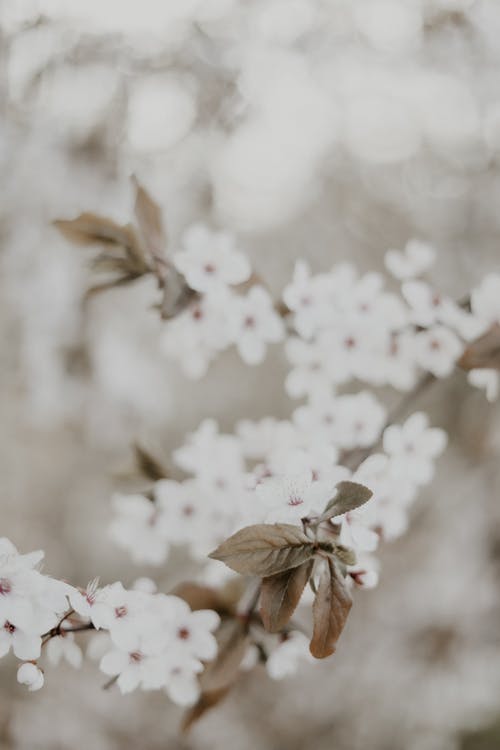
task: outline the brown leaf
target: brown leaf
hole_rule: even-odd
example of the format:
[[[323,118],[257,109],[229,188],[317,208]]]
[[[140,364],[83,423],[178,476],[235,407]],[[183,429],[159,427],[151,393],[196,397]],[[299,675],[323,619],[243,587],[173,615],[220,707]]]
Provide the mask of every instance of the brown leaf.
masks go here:
[[[136,190],[134,210],[143,244],[148,255],[154,262],[157,268],[157,272],[160,279],[164,281],[167,265],[164,254],[166,240],[160,207],[152,198],[143,186],[142,186],[134,176],[133,180]]]
[[[172,594],[181,598],[188,603],[192,611],[208,609],[213,609],[221,616],[232,614],[232,608],[217,589],[190,582],[180,584],[173,589]]]
[[[260,604],[260,613],[264,627],[271,633],[280,632],[290,619],[298,604],[304,589],[310,577],[313,566],[313,560],[309,560],[301,565],[270,577],[266,577],[262,580]]]
[[[229,567],[239,573],[257,575],[265,577],[274,575],[288,569],[297,567],[312,557],[314,553],[314,545],[299,527],[288,524],[258,524],[243,528],[221,544],[209,557],[223,562]]]
[[[372,491],[363,485],[355,482],[347,481],[342,481],[336,485],[336,494],[329,502],[320,518],[322,521],[345,513],[353,510],[365,504],[373,495]]]
[[[354,551],[350,548],[340,544],[335,544],[333,551],[335,555],[340,561],[346,565],[356,565],[356,555]]]
[[[225,618],[221,623],[215,635],[218,643],[218,653],[216,659],[209,663],[200,677],[200,684],[203,692],[211,692],[225,688],[235,681],[239,673],[241,663],[245,655],[249,642],[249,638],[246,625],[239,620],[232,618]]]
[[[474,369],[491,369],[500,370],[500,324],[494,324],[487,332],[469,345],[466,348],[458,363],[461,368],[467,371]]]
[[[352,605],[352,599],[343,579],[336,569],[332,561],[328,559],[328,566],[322,575],[313,606],[313,618],[314,622],[313,635],[310,645],[310,652],[316,658],[324,658],[334,653],[337,641],[344,627]]]
[[[209,710],[221,702],[225,697],[229,691],[231,686],[227,686],[217,690],[202,693],[196,704],[187,710],[182,720],[181,727],[181,731],[184,733],[188,732],[192,725],[197,721]]]
[[[145,477],[153,481],[157,481],[168,477],[168,472],[155,458],[140,446],[138,444],[134,444],[135,459],[139,470]]]
[[[53,223],[67,239],[77,244],[90,244],[95,243],[117,245],[127,248],[137,244],[137,237],[135,231],[131,225],[120,225],[108,218],[94,214],[90,212],[86,212],[71,220],[57,220]]]

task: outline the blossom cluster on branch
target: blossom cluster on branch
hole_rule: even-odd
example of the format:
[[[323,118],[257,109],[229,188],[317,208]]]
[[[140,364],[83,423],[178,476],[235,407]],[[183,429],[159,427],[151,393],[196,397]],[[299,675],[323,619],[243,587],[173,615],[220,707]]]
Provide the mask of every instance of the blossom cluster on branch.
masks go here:
[[[110,535],[139,564],[164,565],[172,545],[182,546],[199,565],[198,581],[183,584],[170,594],[155,593],[154,584],[143,579],[130,591],[117,582],[100,588],[96,580],[82,591],[40,573],[41,552],[21,556],[6,538],[0,544],[0,657],[11,649],[22,662],[17,679],[35,691],[45,680],[39,662],[44,647],[52,664],[64,659],[79,667],[83,655],[74,637],[81,631],[95,630],[90,652],[100,658],[100,668],[121,691],[164,689],[175,703],[192,707],[185,718],[185,728],[224,697],[241,673],[262,662],[273,679],[294,673],[300,661],[332,655],[352,605],[352,590],[376,586],[380,570],[375,552],[381,540],[395,539],[407,529],[412,505],[422,487],[432,481],[436,460],[446,447],[447,433],[431,425],[424,412],[411,412],[413,398],[426,386],[453,373],[458,365],[491,401],[497,396],[500,365],[500,274],[491,274],[465,299],[457,303],[420,278],[434,263],[433,247],[413,240],[402,250],[389,250],[384,258],[391,280],[378,273],[360,274],[348,263],[314,275],[304,261],[297,262],[292,280],[277,302],[231,235],[197,224],[189,228],[178,248],[169,253],[160,208],[135,181],[135,223],[124,226],[89,213],[56,225],[75,243],[100,245],[100,254],[93,258],[94,269],[113,275],[90,289],[89,294],[132,282],[148,273],[156,277],[162,298],[157,306],[165,322],[161,346],[192,377],[202,377],[215,356],[235,344],[245,365],[256,365],[264,359],[268,345],[282,341],[290,367],[283,386],[289,397],[306,399],[285,419],[239,420],[232,434],[221,433],[216,419],[205,419],[164,465],[136,445],[136,459],[146,483],[142,492],[114,495]],[[375,388],[389,386],[405,394],[396,411],[389,409]],[[307,620],[307,607],[312,604],[312,629]]]

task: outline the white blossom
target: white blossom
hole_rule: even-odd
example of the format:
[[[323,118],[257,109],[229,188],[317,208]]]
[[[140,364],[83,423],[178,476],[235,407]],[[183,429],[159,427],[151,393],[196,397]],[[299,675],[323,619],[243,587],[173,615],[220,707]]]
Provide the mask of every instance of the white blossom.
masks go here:
[[[486,397],[489,402],[493,402],[497,400],[500,389],[500,379],[498,371],[491,369],[472,369],[468,374],[468,382],[474,386],[485,390]]]
[[[421,368],[428,371],[437,377],[442,378],[450,375],[454,368],[456,360],[459,358],[463,351],[463,345],[455,334],[450,330],[443,326],[437,325],[427,330],[417,333],[414,340],[415,350],[415,359]]]
[[[281,341],[284,335],[284,324],[274,308],[272,299],[267,291],[261,286],[253,286],[245,296],[233,296],[233,301],[226,313],[233,339],[241,357],[247,365],[256,365],[263,361],[266,352],[267,344]]]
[[[407,280],[419,276],[427,271],[434,264],[436,256],[436,252],[432,245],[418,240],[409,240],[406,245],[403,251],[395,250],[388,250],[385,255],[385,264],[387,268],[394,277],[400,280]]]
[[[19,683],[27,686],[29,691],[37,691],[43,687],[44,683],[44,677],[43,673],[34,663],[26,662],[20,666],[17,672],[17,680]]]
[[[297,672],[300,661],[313,662],[314,660],[309,651],[309,642],[306,636],[302,633],[298,631],[293,631],[274,648],[266,662],[266,669],[268,674],[272,679],[279,680],[291,676]]]
[[[188,229],[183,238],[184,249],[174,254],[173,259],[175,267],[185,276],[190,288],[203,293],[217,293],[229,285],[236,285],[245,281],[249,278],[251,271],[250,265],[245,255],[236,249],[233,236],[226,232],[215,232],[200,224],[196,224]]]

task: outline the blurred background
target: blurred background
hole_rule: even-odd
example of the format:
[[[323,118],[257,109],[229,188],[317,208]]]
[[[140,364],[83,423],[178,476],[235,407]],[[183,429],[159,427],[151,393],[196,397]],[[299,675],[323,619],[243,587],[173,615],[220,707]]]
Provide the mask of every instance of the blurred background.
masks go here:
[[[50,224],[89,209],[126,223],[132,219],[131,174],[136,174],[163,208],[172,249],[187,225],[200,219],[234,231],[256,269],[277,295],[290,277],[295,259],[307,258],[316,271],[348,258],[362,270],[381,269],[384,252],[418,236],[438,249],[435,286],[458,298],[500,264],[500,3],[496,0],[19,0],[0,0],[0,212],[1,448],[0,531],[24,551],[46,549],[46,571],[83,587],[93,576],[130,585],[140,575],[151,575],[165,591],[187,574],[182,556],[172,556],[164,570],[139,568],[108,542],[109,500],[119,473],[131,468],[131,445],[136,439],[164,459],[203,418],[214,415],[226,431],[241,417],[288,416],[293,406],[282,390],[286,364],[278,346],[258,368],[244,367],[234,352],[221,355],[201,382],[189,382],[160,352],[162,325],[153,306],[159,300],[151,278],[81,302],[89,280],[86,250],[69,244]],[[382,575],[378,589],[359,593],[337,655],[323,664],[303,667],[297,677],[276,684],[257,670],[186,738],[176,736],[180,713],[163,694],[102,692],[102,676],[90,661],[80,673],[64,667],[48,671],[45,690],[31,695],[16,683],[13,660],[2,660],[0,672],[0,750],[228,748],[274,750],[487,750],[500,747],[500,412],[458,374],[416,402],[450,433],[450,444],[434,482],[417,503],[409,534],[381,549]]]

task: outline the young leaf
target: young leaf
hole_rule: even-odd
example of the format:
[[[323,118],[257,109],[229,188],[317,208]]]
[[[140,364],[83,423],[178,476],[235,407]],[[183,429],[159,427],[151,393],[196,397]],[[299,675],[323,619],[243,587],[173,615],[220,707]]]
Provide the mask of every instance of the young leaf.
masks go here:
[[[168,477],[168,472],[154,457],[137,444],[133,445],[136,463],[139,470],[145,477],[153,481],[157,481]]]
[[[500,370],[500,324],[495,324],[483,335],[468,345],[458,363],[463,369],[468,371],[474,369],[491,369]]]
[[[335,555],[340,561],[346,565],[351,565],[351,566],[356,564],[356,556],[355,551],[350,548],[340,544],[336,544],[333,551]]]
[[[137,247],[137,237],[135,231],[131,225],[119,225],[110,219],[88,212],[86,212],[71,220],[55,220],[54,224],[66,238],[77,244],[91,244],[98,243],[106,245],[120,246],[124,248]]]
[[[313,560],[309,560],[301,565],[269,577],[265,577],[262,581],[260,604],[260,613],[264,627],[271,633],[279,632],[289,621],[298,604],[304,589],[310,577],[313,566]]]
[[[363,505],[371,498],[373,494],[371,490],[361,484],[349,481],[342,481],[336,485],[336,494],[329,502],[320,518],[323,521],[353,510]]]
[[[314,553],[314,545],[299,527],[288,524],[258,524],[243,528],[221,544],[209,557],[223,562],[232,569],[241,574],[251,574],[266,577],[297,567],[311,558]]]
[[[328,559],[328,566],[322,575],[313,606],[313,634],[310,646],[310,652],[316,658],[324,658],[334,653],[337,641],[343,629],[352,605],[352,600],[342,577],[338,574],[333,562]]]
[[[166,243],[166,238],[163,225],[161,211],[158,205],[151,197],[142,185],[134,177],[133,181],[136,189],[136,193],[134,209],[144,247],[148,254],[155,263],[159,277],[163,282],[167,264],[164,255],[164,251]]]

